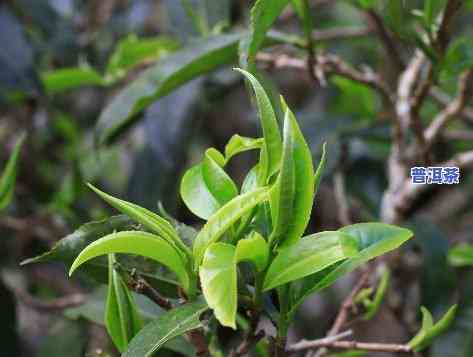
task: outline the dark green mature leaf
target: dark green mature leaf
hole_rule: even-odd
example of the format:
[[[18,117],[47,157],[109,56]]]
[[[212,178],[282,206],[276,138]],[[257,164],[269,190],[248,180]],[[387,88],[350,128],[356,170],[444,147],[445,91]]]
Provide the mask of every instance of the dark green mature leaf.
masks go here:
[[[144,232],[136,231],[124,231],[110,234],[93,242],[86,247],[73,262],[69,271],[70,276],[80,266],[89,260],[102,255],[117,253],[140,255],[156,261],[164,265],[174,272],[186,291],[189,287],[189,277],[186,268],[186,264],[175,248],[165,240],[159,236]]]
[[[456,40],[448,47],[447,52],[442,62],[442,69],[449,77],[457,75],[460,73],[473,66],[473,40],[471,36],[464,36],[466,37],[461,37]]]
[[[288,137],[285,142],[286,146],[291,144],[292,148],[287,154],[292,156],[284,158],[292,162],[294,173],[294,189],[292,207],[290,208],[280,207],[279,212],[291,217],[285,224],[288,227],[283,231],[284,239],[279,243],[281,247],[286,247],[298,241],[303,234],[309,221],[312,209],[315,189],[315,177],[311,151],[301,132],[294,115],[283,101],[283,106],[286,113],[285,124],[285,137]],[[281,195],[284,190],[285,181],[282,170],[278,184]],[[282,194],[279,202],[284,202]]]
[[[18,160],[22,146],[26,136],[23,133],[16,143],[12,153],[0,177],[0,211],[6,208],[10,203],[13,197],[17,173]]]
[[[108,332],[118,350],[124,351],[130,341],[139,331],[144,326],[137,310],[137,307],[125,283],[117,271],[115,270],[114,265],[116,263],[114,255],[110,253],[109,258],[109,280],[107,300],[106,299],[105,324]]]
[[[368,261],[397,248],[412,237],[413,233],[407,229],[391,225],[380,223],[360,223],[344,227],[338,231],[354,236],[358,243],[359,253],[346,261],[305,278],[300,285],[293,287],[293,303],[291,309],[291,314],[294,313],[298,306],[311,294],[319,291],[333,284],[338,278],[351,272]]]
[[[197,236],[194,242],[194,255],[195,269],[197,269],[201,262],[206,249],[212,243],[217,241],[233,224],[259,204],[267,200],[268,200],[268,193],[269,189],[266,187],[262,187],[236,197],[221,208],[214,214],[209,219]]]
[[[101,75],[94,69],[86,65],[86,66],[66,68],[45,72],[41,74],[42,81],[45,89],[48,94],[60,93],[65,91],[87,86],[101,86],[105,85],[105,82]]]
[[[270,98],[261,84],[255,76],[250,73],[240,69],[235,69],[246,77],[251,84],[254,90],[258,107],[259,115],[264,137],[265,147],[261,152],[260,167],[261,174],[260,183],[263,186],[267,181],[279,168],[282,152],[282,146],[281,137],[275,111],[274,110]]]
[[[201,314],[209,308],[204,301],[196,301],[176,308],[160,316],[155,320],[144,327],[132,340],[126,352],[122,354],[122,357],[151,357],[168,341],[189,331],[201,327],[202,325],[199,319]]]
[[[170,222],[156,214],[144,208],[132,203],[116,198],[101,191],[90,184],[88,184],[89,188],[90,188],[105,201],[118,210],[144,226],[152,232],[157,234],[164,239],[176,249],[183,259],[187,259],[185,253],[190,251],[188,247],[184,245],[173,226],[172,226]]]
[[[473,245],[469,244],[461,244],[451,248],[448,254],[448,260],[450,264],[457,267],[466,266],[473,266]]]
[[[280,249],[278,254],[273,260],[266,274],[263,287],[265,291],[298,279],[302,278],[320,271],[342,260],[355,256],[358,251],[358,243],[357,239],[350,235],[337,231],[327,231],[305,237],[292,245],[285,248]]]
[[[408,344],[415,352],[419,352],[424,349],[428,347],[433,341],[436,337],[444,333],[449,327],[454,320],[457,308],[457,305],[453,305],[444,315],[438,322],[434,324],[433,319],[431,314],[425,307],[421,307],[423,317],[421,330],[418,333]]]
[[[55,244],[53,248],[44,254],[23,261],[21,265],[59,261],[65,263],[68,268],[84,248],[91,243],[107,235],[117,231],[128,230],[133,229],[133,222],[129,217],[122,215],[117,216],[113,216],[103,220],[90,222],[79,227],[78,229]],[[135,268],[140,275],[145,277],[149,283],[164,295],[170,297],[178,297],[176,282],[153,273],[137,264],[124,264],[121,262],[122,268],[129,272]],[[92,277],[105,284],[108,278],[108,265],[106,261],[97,260],[93,260],[88,262],[83,266],[82,270]]]
[[[203,294],[209,306],[214,312],[216,318],[222,325],[236,329],[235,323],[237,307],[237,266],[235,258],[236,248],[232,245],[224,243],[213,243],[207,248],[201,265],[199,271]]]
[[[189,47],[177,52],[155,65],[146,70],[134,81],[120,92],[111,102],[102,113],[99,119],[98,126],[99,142],[104,143],[109,143],[115,138],[127,127],[135,122],[139,113],[154,101],[194,78],[217,68],[232,61],[237,55],[237,43],[241,39],[242,33],[224,35],[212,36],[200,41]]]
[[[257,53],[264,41],[266,34],[281,13],[291,0],[257,0],[251,10],[250,28],[250,32],[247,38],[244,38],[240,46],[240,63],[243,68],[253,70]]]

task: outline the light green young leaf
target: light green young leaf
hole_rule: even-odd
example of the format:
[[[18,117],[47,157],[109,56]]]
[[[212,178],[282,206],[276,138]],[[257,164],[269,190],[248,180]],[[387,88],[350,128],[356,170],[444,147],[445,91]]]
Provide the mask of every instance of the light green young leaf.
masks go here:
[[[323,173],[325,169],[327,160],[326,153],[326,143],[324,143],[322,149],[322,153],[320,161],[315,173],[314,178],[314,199],[318,191],[323,174]]]
[[[203,178],[202,168],[202,164],[198,164],[186,171],[181,181],[180,190],[180,194],[182,199],[190,211],[197,216],[203,219],[209,219],[221,206],[220,204],[212,194],[206,184]]]
[[[202,264],[199,271],[203,294],[209,306],[214,312],[216,318],[222,325],[236,329],[235,323],[237,307],[237,266],[235,258],[235,253],[236,249],[233,245],[222,243],[213,243],[206,250]]]
[[[267,164],[267,171],[262,167],[259,169],[263,171],[261,185],[265,184],[267,181],[279,168],[282,152],[282,142],[276,115],[268,95],[263,87],[256,77],[250,73],[240,69],[235,69],[244,75],[251,84],[254,90],[258,107],[259,115],[264,137],[265,147],[261,152],[261,155],[265,157]],[[260,163],[266,161],[260,159]]]
[[[358,251],[358,242],[354,237],[344,233],[336,231],[327,231],[308,236],[303,238],[293,245],[280,249],[277,256],[273,260],[266,274],[263,287],[264,292],[276,287],[318,272],[342,260],[355,256]]]
[[[202,324],[199,318],[208,308],[207,304],[202,299],[176,308],[160,316],[155,320],[147,325],[133,338],[128,347],[127,351],[121,357],[149,357],[154,356],[157,351],[168,341],[189,331],[199,328]]]
[[[237,264],[243,261],[251,262],[255,267],[258,272],[262,272],[266,267],[268,263],[269,257],[269,247],[267,243],[264,239],[260,234],[256,232],[252,232],[247,238],[239,240],[237,244],[236,251],[236,255],[235,259]]]
[[[106,83],[99,72],[87,65],[83,65],[79,67],[64,68],[42,73],[42,81],[46,91],[49,94],[55,94],[87,86],[102,86]]]
[[[22,134],[16,143],[12,153],[5,167],[3,172],[0,177],[0,211],[6,208],[10,203],[13,197],[17,173],[18,160],[22,146],[26,136],[25,134]]]
[[[353,236],[358,241],[359,253],[344,262],[335,265],[316,274],[309,276],[303,280],[299,287],[294,287],[294,300],[291,309],[291,315],[297,308],[308,296],[325,288],[331,285],[339,278],[351,272],[368,261],[397,248],[413,236],[413,234],[410,230],[392,225],[380,223],[359,223],[342,228],[339,231]]]
[[[283,149],[280,172],[277,180],[270,197],[271,213],[273,224],[273,231],[269,239],[270,243],[277,242],[286,234],[293,219],[293,212],[295,197],[296,185],[294,152],[295,142],[294,134],[288,114],[287,110],[284,123],[283,138]]]
[[[143,62],[152,60],[155,61],[172,52],[173,52],[179,48],[179,43],[175,40],[171,38],[162,36],[151,38],[139,38],[134,34],[132,34],[123,39],[118,43],[107,64],[106,77],[110,77],[110,80],[115,80],[124,76],[129,70]]]
[[[198,76],[211,71],[230,62],[237,56],[237,44],[243,34],[236,34],[211,36],[169,56],[143,72],[140,76],[118,94],[105,109],[100,116],[98,124],[99,143],[110,143],[124,130],[135,122],[138,118],[137,114],[158,99]]]
[[[268,193],[269,189],[266,187],[262,187],[238,196],[226,204],[215,213],[209,219],[197,236],[194,242],[194,246],[193,251],[194,255],[195,269],[199,266],[206,249],[211,243],[215,242],[239,219],[255,207],[260,203],[268,200]]]
[[[284,233],[284,238],[280,243],[280,247],[286,247],[298,241],[303,234],[306,228],[310,218],[313,204],[315,188],[315,178],[311,151],[301,132],[294,115],[283,100],[283,107],[286,113],[285,124],[287,135],[291,135],[291,139],[287,143],[293,146],[292,151],[295,183],[294,184],[295,189],[292,209],[284,212],[292,217],[291,218]]]
[[[174,247],[165,240],[159,236],[144,232],[136,231],[122,231],[124,232],[112,233],[92,243],[85,248],[74,261],[69,271],[70,276],[80,266],[89,260],[102,255],[115,253],[132,254],[146,257],[156,261],[164,265],[174,272],[186,291],[189,287],[189,277],[186,268],[186,264]]]
[[[276,20],[287,5],[289,4],[290,0],[257,0],[251,10],[250,28],[250,32],[247,38],[244,38],[240,46],[240,63],[243,68],[253,70],[257,53],[264,41],[266,34]]]
[[[243,137],[239,135],[234,135],[227,144],[225,148],[225,162],[227,162],[234,156],[242,152],[261,148],[264,142],[264,138],[255,138]]]
[[[135,302],[122,278],[114,268],[115,258],[113,254],[109,254],[109,276],[108,291],[104,321],[108,332],[112,340],[119,351],[123,352],[132,338],[136,335],[143,326],[143,322],[138,312]]]
[[[238,195],[238,190],[235,184],[222,167],[224,163],[225,159],[216,149],[208,149],[205,154],[204,159],[201,163],[188,170],[183,177],[180,188],[181,196],[184,202],[191,212],[203,219],[207,219],[226,203]]]
[[[454,247],[449,250],[448,256],[448,260],[451,265],[456,267],[469,266],[473,266],[473,245],[469,244],[462,244]]]
[[[238,195],[238,190],[234,182],[224,170],[212,157],[207,149],[202,165],[202,175],[205,183],[212,194],[219,203],[222,206]]]
[[[184,245],[173,226],[172,226],[170,222],[156,214],[144,208],[132,203],[116,198],[101,191],[90,184],[88,184],[89,188],[91,189],[105,201],[122,213],[141,224],[146,228],[162,237],[169,243],[176,248],[176,249],[184,258],[186,252],[191,253],[188,247]]]
[[[419,352],[428,347],[433,341],[437,337],[447,331],[447,330],[453,321],[454,320],[457,308],[457,305],[453,305],[436,324],[433,323],[433,319],[431,314],[425,307],[421,307],[423,318],[421,330],[418,333],[408,344],[415,352]]]

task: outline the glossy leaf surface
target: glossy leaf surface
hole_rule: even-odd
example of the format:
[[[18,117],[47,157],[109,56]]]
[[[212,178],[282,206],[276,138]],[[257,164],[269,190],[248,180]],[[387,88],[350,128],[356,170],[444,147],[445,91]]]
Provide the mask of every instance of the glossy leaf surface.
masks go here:
[[[176,274],[185,289],[189,287],[189,279],[184,262],[174,247],[160,237],[149,233],[136,231],[123,231],[125,232],[113,233],[108,235],[92,243],[85,248],[74,261],[69,272],[70,275],[80,266],[89,260],[102,255],[116,253],[131,254],[143,256],[159,262],[167,267]]]
[[[223,243],[214,243],[209,246],[206,251],[201,265],[199,271],[203,294],[209,306],[214,312],[215,316],[222,325],[236,329],[235,323],[237,307],[237,267],[235,259],[236,248],[232,245]]]
[[[268,198],[268,188],[264,187],[263,188],[259,188],[236,197],[221,208],[214,214],[209,219],[197,236],[194,242],[194,250],[195,265],[199,265],[207,248],[211,243],[215,242],[239,219],[260,203],[266,201]]]
[[[322,270],[342,260],[352,257],[357,254],[358,243],[355,238],[347,234],[336,231],[327,231],[308,236],[303,238],[296,243],[286,248],[281,248],[273,260],[266,274],[263,289],[268,290],[284,284],[304,277]]]

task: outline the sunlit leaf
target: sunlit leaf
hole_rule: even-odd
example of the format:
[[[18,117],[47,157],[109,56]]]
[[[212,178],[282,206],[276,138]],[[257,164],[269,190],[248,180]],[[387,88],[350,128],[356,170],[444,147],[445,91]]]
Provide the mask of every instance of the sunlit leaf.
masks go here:
[[[48,94],[62,93],[66,91],[88,86],[101,86],[105,84],[104,80],[101,75],[94,69],[87,65],[77,67],[63,68],[42,73],[41,77],[42,77],[43,84]]]
[[[353,236],[337,231],[327,231],[308,236],[303,238],[293,245],[280,249],[278,253],[272,262],[266,274],[263,289],[268,290],[292,281],[308,276],[324,269],[342,260],[355,256],[358,251],[358,242]]]
[[[228,162],[231,158],[239,153],[250,150],[259,149],[261,148],[265,140],[261,138],[255,138],[243,137],[236,134],[230,140],[227,144],[225,148],[225,161]]]
[[[169,243],[175,247],[179,254],[185,259],[184,253],[190,250],[183,243],[174,228],[170,223],[170,222],[156,214],[144,208],[132,203],[116,198],[101,191],[90,184],[87,185],[104,200],[122,213],[127,215],[132,219],[141,224],[146,228],[162,237]]]
[[[351,272],[368,261],[397,248],[413,236],[413,233],[407,229],[391,225],[380,223],[360,223],[344,227],[339,231],[353,236],[358,242],[359,253],[349,259],[303,279],[301,283],[293,287],[293,302],[290,313],[294,313],[298,306],[311,294],[319,291],[331,285],[341,277]]]
[[[236,197],[221,208],[214,214],[209,219],[197,236],[194,242],[194,248],[193,248],[196,267],[199,265],[207,248],[211,243],[215,242],[239,219],[260,203],[266,201],[268,198],[268,188],[265,187],[259,188]]]
[[[199,271],[203,294],[209,306],[214,312],[216,318],[222,325],[236,329],[235,321],[237,308],[237,267],[235,259],[235,246],[223,243],[213,243],[207,248],[201,265]]]
[[[258,107],[259,115],[264,137],[265,149],[261,151],[261,156],[267,156],[259,160],[261,166],[263,162],[267,162],[267,167],[260,166],[262,173],[261,184],[265,184],[266,182],[279,168],[282,152],[282,142],[276,115],[269,97],[262,85],[255,76],[250,73],[240,69],[235,69],[246,77],[251,84],[254,90]]]
[[[176,274],[176,275],[186,291],[189,286],[189,277],[186,269],[186,265],[179,254],[174,247],[161,237],[149,233],[137,231],[122,231],[124,232],[113,233],[91,243],[80,253],[71,266],[69,272],[69,276],[80,266],[89,260],[102,255],[116,253],[131,254],[143,256],[159,262],[167,267]]]
[[[237,244],[236,250],[236,254],[235,259],[237,263],[245,261],[253,264],[258,272],[263,271],[266,267],[268,263],[269,257],[269,247],[267,243],[264,239],[260,234],[256,232],[252,232],[247,238],[239,240]]]

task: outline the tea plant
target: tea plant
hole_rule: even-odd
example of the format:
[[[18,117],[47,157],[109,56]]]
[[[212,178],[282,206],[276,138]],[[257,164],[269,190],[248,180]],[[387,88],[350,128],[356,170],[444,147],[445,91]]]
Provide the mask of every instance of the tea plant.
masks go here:
[[[111,196],[89,185],[100,197],[124,215],[85,225],[79,231],[59,242],[50,252],[26,262],[61,260],[70,264],[70,275],[79,269],[95,277],[108,268],[108,293],[104,320],[112,340],[124,356],[150,356],[175,337],[185,334],[194,346],[197,355],[206,355],[220,344],[215,340],[217,326],[211,322],[215,318],[220,325],[245,331],[244,345],[233,354],[256,348],[279,356],[295,348],[285,346],[288,329],[300,304],[310,295],[330,286],[338,279],[378,256],[397,248],[413,235],[408,229],[381,223],[361,223],[347,226],[335,231],[326,231],[304,236],[326,160],[325,151],[315,172],[310,150],[290,109],[281,97],[281,105],[284,115],[282,135],[270,97],[255,76],[246,71],[238,69],[254,89],[263,135],[260,139],[236,135],[231,138],[223,153],[214,148],[207,149],[201,162],[188,170],[182,178],[180,193],[189,210],[206,222],[198,233],[176,221],[164,211],[159,215],[137,205]],[[240,188],[224,169],[234,156],[249,150],[258,150],[259,161],[248,173]],[[145,257],[172,272],[175,279],[165,279],[158,275],[147,276],[131,266],[117,262],[115,254],[128,254]],[[446,326],[453,315],[453,310],[435,326],[428,311],[424,311],[424,327],[406,349],[423,347]],[[145,294],[168,311],[145,325],[129,288]],[[259,321],[265,315],[276,325],[277,334],[269,349],[256,330]],[[108,254],[108,262],[93,259]],[[377,297],[371,305],[379,305],[382,297]],[[240,263],[248,263],[251,268],[241,267]]]

